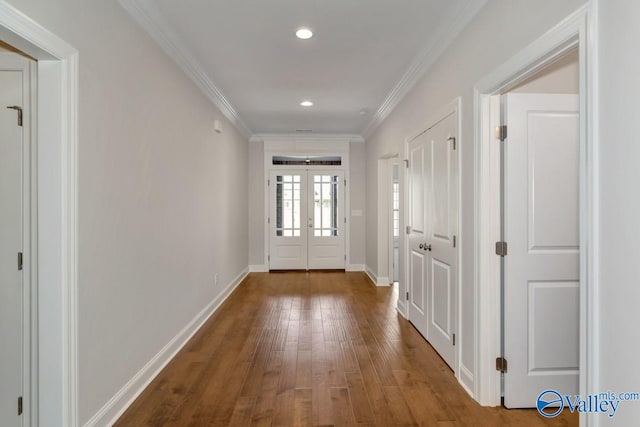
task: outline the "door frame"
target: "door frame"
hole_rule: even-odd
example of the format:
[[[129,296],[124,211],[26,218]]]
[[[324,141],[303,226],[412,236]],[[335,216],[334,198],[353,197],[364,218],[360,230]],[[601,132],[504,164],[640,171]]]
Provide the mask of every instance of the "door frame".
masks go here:
[[[461,266],[463,262],[462,245],[463,240],[462,231],[462,157],[463,145],[460,141],[462,137],[462,97],[456,97],[426,121],[427,126],[422,126],[420,130],[414,132],[404,140],[404,153],[405,165],[404,170],[401,174],[404,178],[401,188],[401,227],[400,240],[401,254],[408,254],[400,262],[404,273],[405,291],[409,290],[410,282],[409,263],[410,245],[407,230],[409,225],[410,199],[409,170],[408,166],[409,152],[409,143],[453,113],[457,113],[457,131],[458,140],[456,141],[457,163],[458,168],[457,191],[458,214],[456,219],[457,235],[456,255],[458,260],[457,266],[458,270],[456,286],[455,317],[455,333],[458,338],[455,350],[453,369],[455,377],[466,390],[466,385],[462,380],[462,376],[467,376],[466,370],[461,363],[461,341],[462,309],[461,305],[462,285]],[[398,298],[399,311],[408,321],[410,317],[410,305],[405,293],[404,301],[404,310],[400,312],[401,293]]]
[[[31,284],[31,353],[30,404],[27,408],[31,425],[39,425],[39,419],[46,419],[57,425],[78,426],[77,387],[77,184],[78,162],[77,154],[78,136],[78,51],[4,0],[0,0],[0,39],[37,60],[37,104],[32,103],[32,138],[30,194],[31,210],[30,216],[32,261],[30,266]],[[40,395],[61,395],[60,405],[45,405],[36,398]]]
[[[347,185],[344,191],[344,211],[347,221],[344,227],[345,247],[346,258],[345,263],[345,271],[359,271],[357,267],[351,265],[350,256],[350,229],[351,225],[350,194],[351,183],[350,178],[350,142],[362,142],[362,138],[355,135],[342,135],[320,134],[307,136],[286,134],[266,134],[253,136],[251,141],[263,141],[264,145],[263,191],[264,197],[263,219],[264,239],[263,265],[253,271],[269,272],[270,226],[268,220],[270,213],[270,190],[268,184],[271,170],[279,170],[312,169],[327,170],[334,169],[342,171]],[[273,156],[340,156],[342,165],[338,166],[295,166],[273,165],[272,160]]]
[[[475,310],[476,328],[474,336],[476,378],[472,394],[481,405],[500,406],[500,375],[495,369],[495,358],[500,355],[500,258],[494,254],[494,243],[500,239],[500,151],[493,132],[496,121],[496,102],[490,98],[519,84],[572,49],[579,48],[580,144],[580,308],[580,395],[598,391],[597,327],[598,323],[597,299],[598,293],[598,164],[596,63],[597,47],[595,43],[596,25],[594,5],[588,3],[577,10],[537,40],[478,82],[474,88],[474,116],[476,155],[475,188],[476,235],[475,244]],[[597,417],[581,414],[580,425],[597,425]]]

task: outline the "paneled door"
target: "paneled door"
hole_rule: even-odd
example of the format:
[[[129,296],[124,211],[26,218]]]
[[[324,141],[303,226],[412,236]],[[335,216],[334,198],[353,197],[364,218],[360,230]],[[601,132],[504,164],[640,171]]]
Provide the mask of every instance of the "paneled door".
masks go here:
[[[458,164],[456,150],[458,122],[458,111],[454,111],[409,143],[409,222],[410,226],[409,241],[409,319],[453,369],[455,361],[455,341],[458,271],[457,241],[458,213]]]
[[[18,402],[18,398],[23,396],[24,351],[23,310],[23,273],[19,256],[23,249],[23,129],[18,122],[18,111],[7,107],[23,106],[23,75],[21,71],[10,71],[2,70],[0,74],[0,418],[2,426],[15,426],[22,425]]]
[[[579,358],[579,143],[579,101],[577,95],[523,94],[508,94],[502,98],[505,122],[508,126],[507,138],[504,144],[504,239],[507,243],[507,254],[504,259],[504,355],[508,363],[508,369],[504,376],[505,406],[510,408],[535,407],[538,394],[548,389],[556,390],[562,394],[575,394],[578,390]]]
[[[270,171],[269,187],[270,191],[270,215],[268,219],[270,227],[269,250],[269,270],[320,269],[345,269],[345,225],[346,219],[344,211],[344,172],[337,170],[295,170]]]

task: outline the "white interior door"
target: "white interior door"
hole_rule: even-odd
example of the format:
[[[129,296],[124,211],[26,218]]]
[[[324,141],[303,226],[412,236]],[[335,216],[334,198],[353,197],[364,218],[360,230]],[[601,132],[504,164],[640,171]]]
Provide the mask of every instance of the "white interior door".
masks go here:
[[[270,214],[269,218],[270,238],[269,269],[275,270],[318,269],[344,269],[346,264],[345,255],[345,232],[344,191],[345,187],[344,172],[339,170],[314,170],[293,169],[293,170],[270,171]]]
[[[578,393],[579,353],[579,102],[578,95],[510,94],[503,97],[503,113],[508,126],[507,139],[504,144],[504,239],[507,243],[508,253],[504,260],[504,355],[508,363],[508,369],[504,377],[504,401],[507,408],[533,407],[540,392],[552,388],[563,394]]]
[[[409,142],[408,147],[409,174],[408,187],[409,191],[408,222],[410,226],[410,232],[408,236],[409,290],[409,305],[408,318],[424,337],[428,337],[428,315],[427,284],[429,273],[428,250],[424,249],[428,234],[427,228],[426,207],[427,170],[426,166],[428,131]]]
[[[456,243],[458,216],[458,165],[455,145],[458,125],[455,111],[409,143],[409,222],[411,226],[409,236],[409,319],[453,369],[455,361],[455,345],[458,262]]]
[[[458,211],[458,166],[456,146],[458,124],[457,113],[453,113],[441,121],[428,132],[426,152],[426,173],[427,177],[426,196],[426,205],[428,223],[426,244],[429,249],[428,287],[429,310],[427,339],[449,365],[453,369],[455,358],[456,303],[457,297],[458,267],[457,245]]]
[[[6,108],[8,106],[23,106],[22,85],[23,76],[21,71],[0,71],[0,419],[3,426],[15,426],[22,425],[18,410],[18,397],[23,395],[24,352],[23,321],[23,277],[18,265],[18,255],[23,249],[23,141],[22,127],[18,126],[18,111]]]
[[[345,184],[343,171],[319,170],[308,170],[308,233],[308,269],[344,269],[346,261],[345,256],[345,244],[344,227],[346,220],[344,209],[344,190]]]

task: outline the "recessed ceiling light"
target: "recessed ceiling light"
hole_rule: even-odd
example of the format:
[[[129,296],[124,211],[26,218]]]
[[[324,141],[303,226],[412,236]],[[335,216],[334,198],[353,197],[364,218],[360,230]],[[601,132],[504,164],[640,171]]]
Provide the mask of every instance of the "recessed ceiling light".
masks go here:
[[[296,32],[296,36],[301,39],[305,40],[310,38],[313,37],[313,32],[308,28],[302,27],[304,28],[299,28]]]
[[[314,105],[312,101],[306,100],[303,101],[299,104],[304,107],[310,107]]]

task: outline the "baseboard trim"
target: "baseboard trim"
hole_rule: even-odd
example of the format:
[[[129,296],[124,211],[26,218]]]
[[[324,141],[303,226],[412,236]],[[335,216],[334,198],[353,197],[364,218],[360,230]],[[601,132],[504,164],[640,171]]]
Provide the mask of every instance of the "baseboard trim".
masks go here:
[[[346,271],[350,272],[354,272],[365,271],[365,265],[363,264],[350,264],[346,267]]]
[[[460,364],[459,375],[458,381],[466,392],[473,398],[475,399],[473,392],[474,384],[474,376],[464,365]]]
[[[117,420],[150,383],[175,356],[182,348],[247,276],[250,268],[245,268],[220,294],[199,313],[167,344],[110,399],[84,426],[88,427],[108,425],[113,425]]]
[[[406,319],[408,318],[407,313],[406,306],[405,302],[398,299],[396,309],[401,316]]]
[[[269,270],[267,265],[262,264],[260,265],[250,265],[249,268],[249,272],[268,272]]]
[[[377,277],[370,267],[366,266],[364,270],[369,278],[375,286],[388,286],[390,285],[388,277]]]

